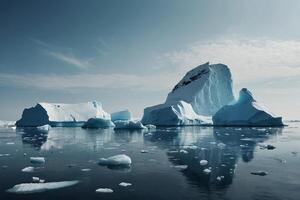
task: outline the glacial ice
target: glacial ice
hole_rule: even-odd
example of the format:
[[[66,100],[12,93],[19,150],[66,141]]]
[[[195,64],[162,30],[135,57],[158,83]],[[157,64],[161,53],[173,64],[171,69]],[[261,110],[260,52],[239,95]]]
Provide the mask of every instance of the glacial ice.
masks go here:
[[[186,74],[173,89],[168,95],[166,100],[166,104],[169,104],[173,102],[184,101],[190,104],[197,115],[211,116],[223,106],[233,101],[234,99],[232,88],[232,82],[231,73],[229,69],[226,65],[222,64],[214,64],[210,65],[208,61],[207,63],[200,65],[186,73]]]
[[[29,193],[43,192],[49,190],[58,189],[60,188],[72,186],[78,183],[80,181],[74,180],[76,181],[66,181],[56,182],[38,183],[23,183],[16,185],[13,187],[7,190],[7,192],[14,193],[26,194]]]
[[[109,188],[99,188],[98,190],[97,188],[95,192],[100,193],[113,193],[113,190]]]
[[[87,122],[86,121],[82,127],[83,128],[92,128],[90,129],[103,128],[113,127],[115,126],[113,122],[109,119],[97,118],[89,118]]]
[[[88,119],[93,118],[97,118],[110,119],[110,114],[104,111],[100,102],[94,101],[92,102],[73,104],[49,103],[38,103],[35,107],[24,109],[21,119],[16,122],[16,126],[21,127],[33,127],[42,126],[48,124],[53,127],[60,126],[82,126]]]
[[[136,120],[116,120],[118,121],[114,121],[115,127],[114,129],[146,129],[148,128],[144,126],[141,122],[142,121]]]
[[[160,126],[164,126],[173,125],[177,126],[192,125],[211,125],[211,117],[218,109],[234,100],[232,89],[232,82],[230,70],[226,65],[220,64],[209,65],[208,62],[189,71],[179,82],[168,95],[165,103],[145,108],[142,120],[142,124],[152,124]]]
[[[52,127],[48,124],[45,125],[41,126],[39,126],[36,128],[40,131],[48,132],[51,128]]]
[[[119,183],[119,186],[125,187],[133,185],[130,183],[124,182],[120,182],[122,183]]]
[[[154,106],[145,108],[144,110],[144,114],[142,119],[142,123],[145,124],[153,124],[157,126],[173,126],[196,125],[207,125],[211,124],[211,120],[210,117],[202,116],[199,115],[195,113],[191,105],[191,104],[188,103],[184,101],[177,101],[179,102],[174,102],[171,104],[167,103]]]
[[[112,113],[111,114],[111,119],[113,122],[119,120],[131,120],[131,114],[129,110],[127,109],[125,110]]]
[[[120,154],[118,155],[113,156],[106,158],[100,158],[98,162],[99,165],[114,166],[122,165],[123,166],[130,166],[132,162],[130,157],[124,154]]]
[[[26,167],[21,170],[23,172],[34,172],[34,167],[30,166],[28,167]]]
[[[43,157],[30,157],[30,162],[32,163],[41,164],[45,163],[45,158]]]
[[[221,108],[213,117],[213,124],[219,126],[283,126],[282,118],[276,116],[270,112],[265,108],[259,104],[253,97],[252,93],[248,89],[244,88],[239,92],[239,99],[235,103],[231,105],[227,105]]]

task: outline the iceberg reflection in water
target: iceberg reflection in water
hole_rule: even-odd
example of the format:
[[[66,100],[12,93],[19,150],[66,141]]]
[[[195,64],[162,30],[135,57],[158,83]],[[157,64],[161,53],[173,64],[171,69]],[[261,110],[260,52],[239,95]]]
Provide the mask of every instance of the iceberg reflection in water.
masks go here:
[[[78,199],[97,199],[101,198],[110,199],[239,199],[295,199],[300,193],[292,189],[299,186],[300,173],[298,169],[300,162],[298,158],[300,136],[296,135],[299,131],[299,123],[290,123],[290,126],[282,128],[258,128],[200,127],[170,127],[158,128],[150,131],[144,130],[85,129],[77,128],[51,128],[48,133],[33,129],[17,129],[13,131],[5,128],[1,129],[0,142],[0,155],[8,155],[0,157],[1,172],[0,187],[0,196],[4,199],[53,199],[59,197]],[[74,186],[60,189],[31,194],[15,194],[6,192],[9,188],[22,183],[31,183],[33,176],[42,178],[46,183],[73,180],[81,181]],[[131,166],[126,168],[104,167],[98,164],[99,158],[107,158],[122,154],[128,155],[131,159]],[[46,161],[43,165],[30,163],[30,157],[44,157]],[[94,192],[100,188],[111,188],[114,193],[102,193]],[[31,165],[35,168],[33,173],[25,173],[21,170]],[[267,172],[265,176],[256,176],[252,174],[260,171]],[[120,187],[120,182],[131,183],[131,187]],[[269,145],[275,148],[265,148]],[[89,169],[87,173],[83,169]]]

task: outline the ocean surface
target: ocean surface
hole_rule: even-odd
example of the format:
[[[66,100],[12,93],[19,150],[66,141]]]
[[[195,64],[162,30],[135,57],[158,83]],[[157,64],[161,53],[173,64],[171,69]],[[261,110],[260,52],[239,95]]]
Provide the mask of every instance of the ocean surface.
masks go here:
[[[212,200],[216,199],[233,200],[300,200],[300,122],[289,122],[287,127],[281,128],[225,128],[203,127],[182,127],[159,128],[149,131],[116,131],[112,129],[86,130],[79,128],[52,128],[48,133],[32,129],[22,129],[0,128],[0,200],[16,199],[29,200],[66,199],[78,200],[101,199],[147,199],[151,200],[164,199],[191,199]],[[27,188],[26,192],[20,193],[6,192],[17,184],[34,182],[32,177],[37,177],[48,182],[73,181],[80,181],[76,184],[58,189],[45,188],[35,192]],[[111,167],[98,165],[98,159],[126,153],[132,160],[132,165],[128,167]],[[45,163],[30,163],[30,157],[45,157]],[[109,188],[114,192],[108,193],[94,192],[100,188]],[[33,166],[33,172],[22,172],[23,168]],[[133,184],[126,187],[118,185],[122,182]]]

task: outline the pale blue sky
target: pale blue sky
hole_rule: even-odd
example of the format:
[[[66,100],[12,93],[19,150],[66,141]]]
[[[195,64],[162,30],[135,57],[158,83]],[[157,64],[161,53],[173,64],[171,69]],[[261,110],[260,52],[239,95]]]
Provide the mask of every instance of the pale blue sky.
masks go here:
[[[300,118],[300,78],[300,0],[251,0],[200,0],[196,1],[170,0],[108,0],[104,1],[98,0],[82,1],[76,0],[0,0],[0,119],[17,120],[24,107],[32,106],[41,101],[74,103],[95,100],[100,100],[108,112],[128,108],[137,116],[141,115],[144,107],[164,101],[168,92],[184,73],[197,65],[208,61],[227,64],[232,70],[235,92],[242,87],[250,88],[257,99],[277,114],[282,115],[287,119]]]

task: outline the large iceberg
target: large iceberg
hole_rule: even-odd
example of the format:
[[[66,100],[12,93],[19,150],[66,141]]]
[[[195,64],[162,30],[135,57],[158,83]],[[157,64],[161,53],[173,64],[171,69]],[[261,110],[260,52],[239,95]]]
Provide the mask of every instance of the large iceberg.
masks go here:
[[[230,70],[226,65],[220,64],[216,64],[210,65],[208,62],[189,71],[179,82],[168,95],[165,103],[145,108],[142,120],[142,124],[152,124],[160,126],[165,125],[206,125],[211,124],[211,117],[218,109],[234,100],[232,89],[232,82]]]
[[[82,126],[87,120],[91,118],[95,118],[110,119],[110,114],[104,111],[100,102],[94,101],[92,102],[73,104],[49,103],[38,103],[35,107],[24,109],[21,119],[16,122],[16,126],[21,127],[33,127],[42,126],[48,124],[53,127],[60,126]]]
[[[235,103],[231,105],[227,105],[221,108],[213,117],[213,124],[220,126],[283,126],[282,117],[276,116],[270,112],[264,107],[257,102],[253,97],[251,92],[244,87],[239,94],[239,99]]]

